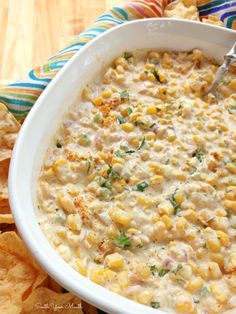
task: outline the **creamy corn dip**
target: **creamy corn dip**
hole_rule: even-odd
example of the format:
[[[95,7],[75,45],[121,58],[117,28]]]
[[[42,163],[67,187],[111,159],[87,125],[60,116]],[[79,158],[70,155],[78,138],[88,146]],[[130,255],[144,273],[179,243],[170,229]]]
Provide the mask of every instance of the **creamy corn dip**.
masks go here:
[[[215,62],[205,57],[198,48],[188,52],[160,52],[155,50],[128,52],[117,58],[106,71],[84,89],[81,98],[65,117],[49,148],[40,174],[38,188],[39,224],[51,244],[63,259],[84,276],[114,292],[140,303],[172,313],[220,313],[236,307],[236,152],[236,77],[232,70],[221,82],[216,95],[202,96],[210,85],[218,68]]]

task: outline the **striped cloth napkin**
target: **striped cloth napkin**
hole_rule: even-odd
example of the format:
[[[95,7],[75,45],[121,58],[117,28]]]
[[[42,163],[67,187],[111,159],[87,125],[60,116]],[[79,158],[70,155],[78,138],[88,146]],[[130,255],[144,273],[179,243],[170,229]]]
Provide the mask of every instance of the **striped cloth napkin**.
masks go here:
[[[89,29],[74,38],[74,39],[67,47],[48,59],[46,63],[30,71],[26,77],[13,84],[0,88],[0,102],[5,104],[18,120],[23,120],[40,95],[54,77],[71,57],[82,47],[88,42],[101,34],[107,30],[118,25],[132,20],[144,18],[163,17],[165,13],[165,9],[172,6],[172,10],[176,4],[183,6],[185,3],[187,7],[196,1],[197,5],[197,17],[204,21],[204,18],[207,18],[214,23],[214,16],[218,18],[221,24],[229,28],[236,29],[236,1],[230,0],[144,0],[130,0],[124,4],[117,6],[113,6],[96,20]]]

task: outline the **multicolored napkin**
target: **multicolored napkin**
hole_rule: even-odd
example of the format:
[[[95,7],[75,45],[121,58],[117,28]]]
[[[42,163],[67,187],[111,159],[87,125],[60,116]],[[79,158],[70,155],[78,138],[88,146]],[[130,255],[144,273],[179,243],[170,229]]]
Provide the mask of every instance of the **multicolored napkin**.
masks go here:
[[[5,104],[18,120],[23,120],[45,88],[70,58],[88,42],[101,34],[107,30],[120,24],[128,22],[137,19],[159,17],[180,17],[194,19],[201,19],[202,21],[225,26],[229,28],[236,29],[236,1],[230,0],[138,0],[131,0],[122,5],[114,6],[98,18],[88,30],[75,37],[73,41],[64,49],[60,51],[55,55],[49,58],[45,64],[30,71],[26,77],[13,84],[0,88],[0,102]]]

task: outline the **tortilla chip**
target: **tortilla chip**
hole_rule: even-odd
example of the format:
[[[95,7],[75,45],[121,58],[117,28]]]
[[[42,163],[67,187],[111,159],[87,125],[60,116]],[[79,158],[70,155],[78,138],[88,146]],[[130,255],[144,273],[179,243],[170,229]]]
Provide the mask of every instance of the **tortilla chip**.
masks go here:
[[[49,277],[48,278],[46,284],[44,284],[44,286],[54,291],[55,292],[59,293],[63,293],[64,288],[59,285],[53,278]]]
[[[8,175],[10,159],[6,159],[1,161],[0,162],[0,203],[4,200],[8,200],[8,189],[7,185]]]
[[[0,214],[0,224],[2,223],[6,223],[10,224],[14,223],[14,219],[12,215],[13,214]]]
[[[29,253],[22,241],[15,232],[7,232],[0,234],[0,313],[12,313],[16,314],[21,312],[22,307],[22,303],[34,289],[44,282],[47,276],[44,272],[38,265]]]
[[[82,304],[83,312],[86,314],[98,314],[97,309],[93,306],[89,304],[82,300]]]
[[[70,293],[59,294],[45,287],[40,287],[35,290],[32,293],[23,303],[23,307],[22,314],[39,314],[52,313],[57,312],[61,314],[83,314],[81,302],[78,298],[74,296]]]
[[[167,5],[167,6],[164,11],[164,15],[165,17],[174,18],[178,18],[194,20],[199,21],[199,13],[196,5],[196,1],[194,0],[177,0]]]

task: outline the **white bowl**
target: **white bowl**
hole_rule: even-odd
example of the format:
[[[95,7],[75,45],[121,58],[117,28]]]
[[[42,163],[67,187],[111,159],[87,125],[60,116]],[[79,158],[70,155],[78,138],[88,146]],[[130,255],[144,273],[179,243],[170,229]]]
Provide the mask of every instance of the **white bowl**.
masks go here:
[[[10,167],[9,183],[10,203],[17,227],[24,241],[31,252],[46,271],[65,288],[88,302],[109,313],[132,314],[164,313],[165,312],[147,307],[115,294],[83,277],[59,257],[56,252],[50,245],[37,223],[36,210],[37,205],[36,196],[37,177],[45,154],[53,135],[56,131],[63,117],[64,113],[75,100],[85,85],[113,59],[126,51],[130,51],[140,48],[164,48],[174,50],[187,50],[197,47],[201,48],[205,54],[220,59],[233,44],[236,38],[236,32],[222,28],[191,21],[170,19],[146,19],[131,22],[121,25],[106,32],[83,47],[64,67],[39,98],[22,126],[13,154]]]

